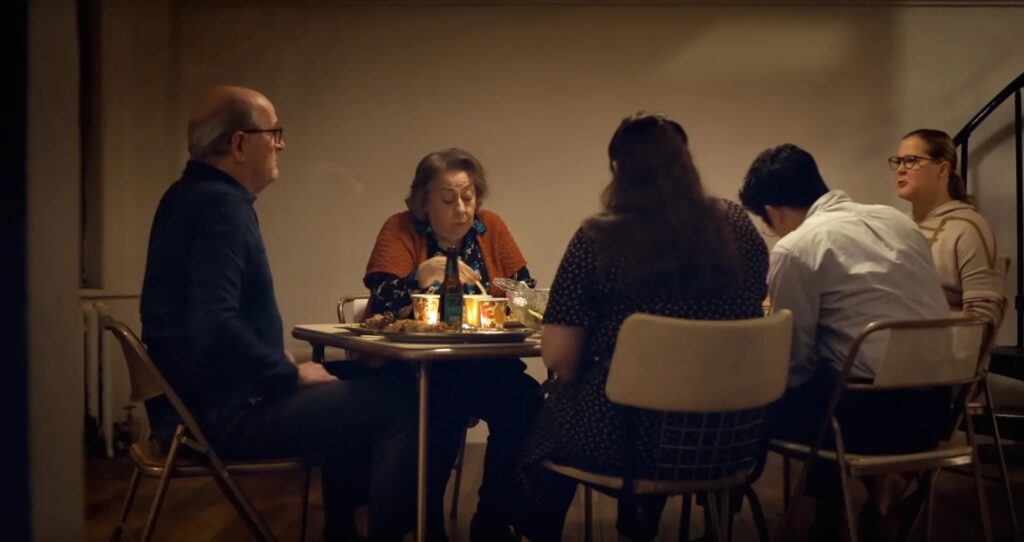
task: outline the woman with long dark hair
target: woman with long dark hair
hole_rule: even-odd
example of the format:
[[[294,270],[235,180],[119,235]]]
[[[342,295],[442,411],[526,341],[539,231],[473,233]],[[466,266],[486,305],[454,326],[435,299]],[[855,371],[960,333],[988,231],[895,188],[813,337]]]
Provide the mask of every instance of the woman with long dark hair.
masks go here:
[[[542,351],[545,363],[557,376],[524,461],[523,478],[540,511],[531,540],[560,540],[561,527],[577,483],[543,469],[539,463],[548,458],[560,464],[602,474],[643,476],[653,474],[656,433],[661,415],[648,411],[626,421],[625,410],[609,402],[604,391],[618,330],[627,316],[637,312],[692,319],[724,320],[760,317],[766,291],[767,249],[746,212],[738,204],[707,196],[689,150],[688,136],[679,124],[662,116],[641,113],[624,119],[611,139],[608,150],[612,180],[602,195],[603,211],[585,221],[570,242],[554,279],[546,312]],[[655,538],[663,497],[625,502],[620,499],[619,534],[635,541]],[[627,422],[634,437],[631,447],[622,445]]]

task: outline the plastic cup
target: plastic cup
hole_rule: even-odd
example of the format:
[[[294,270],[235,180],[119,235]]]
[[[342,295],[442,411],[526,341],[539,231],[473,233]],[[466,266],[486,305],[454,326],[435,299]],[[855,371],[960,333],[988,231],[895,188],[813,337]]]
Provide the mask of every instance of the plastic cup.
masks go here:
[[[507,298],[489,298],[480,301],[480,329],[504,329],[506,317],[507,302]]]
[[[414,319],[422,323],[433,325],[437,323],[440,304],[440,295],[436,294],[412,294],[413,313]]]

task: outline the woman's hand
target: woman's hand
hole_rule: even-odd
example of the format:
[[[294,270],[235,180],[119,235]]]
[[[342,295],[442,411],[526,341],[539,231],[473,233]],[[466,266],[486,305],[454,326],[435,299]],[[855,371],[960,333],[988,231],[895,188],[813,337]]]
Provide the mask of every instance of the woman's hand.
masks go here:
[[[417,269],[417,279],[420,289],[424,289],[431,285],[434,281],[443,282],[446,262],[446,256],[436,256],[423,262]],[[460,280],[462,284],[473,284],[480,279],[478,274],[460,259],[458,262],[459,266]]]

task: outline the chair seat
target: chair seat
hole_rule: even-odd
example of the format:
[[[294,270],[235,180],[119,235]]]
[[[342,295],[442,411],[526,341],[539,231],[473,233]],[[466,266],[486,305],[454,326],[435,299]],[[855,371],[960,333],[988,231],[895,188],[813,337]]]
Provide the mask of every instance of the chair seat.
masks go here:
[[[1001,406],[997,405],[994,414],[1002,440],[1024,441],[1024,408],[1016,406]],[[975,432],[979,434],[990,435],[994,434],[990,419],[986,416],[975,420]],[[987,414],[983,405],[979,403],[978,408],[972,408],[973,403],[968,406],[969,413],[976,416]]]
[[[234,474],[247,474],[281,472],[302,470],[306,467],[303,458],[293,458],[278,458],[258,460],[242,460],[224,461],[228,471]],[[162,475],[168,457],[156,442],[148,441],[137,442],[132,445],[130,452],[133,461],[146,476],[157,477]],[[179,454],[175,461],[174,476],[206,476],[210,475],[210,469],[204,460],[193,457],[189,454]]]
[[[1009,419],[1024,419],[1024,407],[1016,406],[996,405],[994,410],[997,417]],[[973,415],[983,415],[986,411],[986,404],[982,401],[972,401],[967,403],[967,412]]]
[[[850,473],[857,476],[866,476],[878,474],[950,467],[971,464],[973,456],[972,447],[965,445],[940,445],[939,448],[922,452],[903,454],[860,454],[846,453],[845,455]],[[776,439],[772,439],[769,444],[770,450],[783,455],[805,459],[810,454],[810,445]],[[831,461],[837,461],[837,453],[833,450],[818,450],[818,457]]]
[[[633,492],[639,494],[678,494],[724,490],[742,485],[746,480],[749,473],[744,470],[725,477],[711,480],[671,480],[633,479]],[[546,459],[541,465],[550,470],[590,485],[617,491],[623,490],[624,481],[622,477],[589,472],[573,467],[558,464]]]

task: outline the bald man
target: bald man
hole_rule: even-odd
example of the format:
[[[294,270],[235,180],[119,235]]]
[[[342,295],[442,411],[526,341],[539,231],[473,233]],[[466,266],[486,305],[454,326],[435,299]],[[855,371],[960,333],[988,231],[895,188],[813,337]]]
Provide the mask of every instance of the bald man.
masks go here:
[[[379,376],[340,381],[315,363],[294,364],[284,350],[283,330],[273,288],[271,273],[254,208],[256,195],[278,178],[278,155],[286,146],[274,106],[260,92],[238,87],[217,87],[202,97],[188,125],[189,160],[182,175],[164,194],[153,221],[141,302],[143,338],[152,357],[185,402],[220,453],[229,459],[300,455],[316,457],[322,462],[326,541],[356,539],[352,511],[366,499],[365,488],[369,483],[370,533],[373,540],[397,540],[411,528],[413,513],[416,423],[411,396]],[[166,399],[162,398],[146,402],[155,439],[168,445],[178,421]]]

